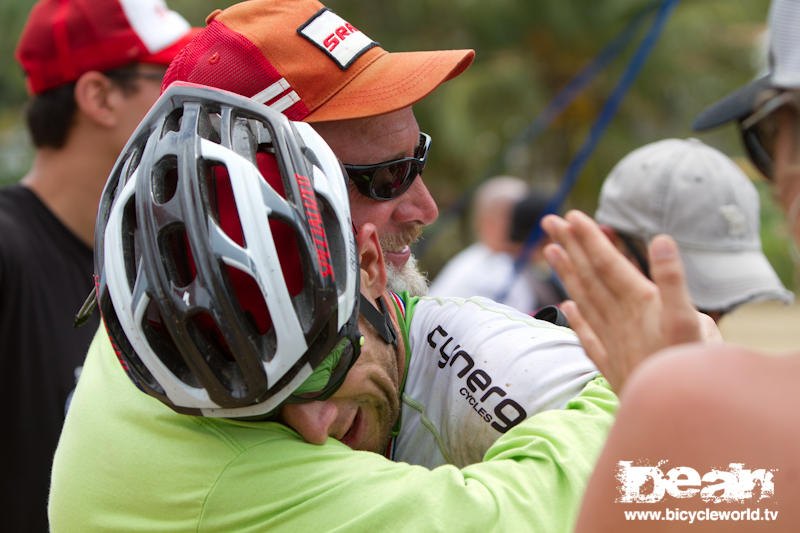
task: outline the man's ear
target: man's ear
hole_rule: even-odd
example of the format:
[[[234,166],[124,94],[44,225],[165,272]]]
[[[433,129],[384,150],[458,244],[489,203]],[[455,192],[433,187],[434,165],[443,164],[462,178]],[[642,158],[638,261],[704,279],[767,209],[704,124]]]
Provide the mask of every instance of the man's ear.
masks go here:
[[[361,272],[361,280],[362,292],[371,297],[376,298],[384,292],[386,286],[387,278],[385,267],[384,257],[379,243],[377,231],[375,225],[371,223],[366,223],[357,230],[356,241],[358,247]]]
[[[104,127],[113,127],[117,124],[116,107],[119,97],[119,90],[108,77],[97,71],[89,71],[79,77],[75,85],[74,96],[77,108],[83,115],[93,122]]]

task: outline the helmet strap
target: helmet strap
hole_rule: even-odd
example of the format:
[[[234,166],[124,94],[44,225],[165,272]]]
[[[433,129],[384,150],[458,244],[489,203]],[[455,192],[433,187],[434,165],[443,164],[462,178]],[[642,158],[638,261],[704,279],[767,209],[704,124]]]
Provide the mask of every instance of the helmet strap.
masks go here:
[[[362,294],[360,294],[360,305],[359,312],[375,329],[385,343],[397,346],[397,334],[392,322],[389,314],[381,297],[377,297],[377,308]]]

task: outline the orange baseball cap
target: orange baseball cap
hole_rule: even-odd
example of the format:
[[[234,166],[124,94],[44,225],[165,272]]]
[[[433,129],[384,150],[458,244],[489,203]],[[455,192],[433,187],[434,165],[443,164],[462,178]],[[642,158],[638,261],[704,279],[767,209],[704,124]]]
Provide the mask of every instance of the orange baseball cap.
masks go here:
[[[177,80],[220,88],[249,97],[282,112],[291,119],[313,122],[358,118],[384,114],[412,105],[429,94],[442,83],[462,73],[472,63],[474,50],[448,50],[389,53],[351,24],[315,0],[249,0],[212,13],[206,20],[207,26],[173,61],[165,76],[162,89]]]
[[[176,12],[168,9],[163,0],[39,0],[32,9],[17,46],[16,57],[26,74],[26,83],[30,93],[35,94],[75,81],[84,73],[92,70],[105,71],[135,62],[168,65],[183,46],[188,43],[197,31],[192,29],[187,21]]]

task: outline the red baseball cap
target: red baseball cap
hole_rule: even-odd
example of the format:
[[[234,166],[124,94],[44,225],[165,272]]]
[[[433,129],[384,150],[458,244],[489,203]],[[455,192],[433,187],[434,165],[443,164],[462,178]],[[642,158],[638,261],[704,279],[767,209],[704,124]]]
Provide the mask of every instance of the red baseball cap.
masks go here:
[[[315,0],[249,0],[212,13],[206,20],[208,25],[173,61],[164,78],[162,90],[175,81],[185,81],[220,88],[252,98],[282,112],[291,119],[312,122],[358,118],[383,114],[409,106],[425,97],[442,83],[458,75],[468,67],[474,58],[474,50],[449,50],[389,53],[351,24]]]
[[[40,0],[33,7],[18,43],[15,55],[26,75],[26,81],[29,92],[35,94],[75,81],[84,73],[92,70],[103,71],[136,62],[168,65],[182,47],[188,43],[196,32],[182,16],[168,8],[163,0]]]

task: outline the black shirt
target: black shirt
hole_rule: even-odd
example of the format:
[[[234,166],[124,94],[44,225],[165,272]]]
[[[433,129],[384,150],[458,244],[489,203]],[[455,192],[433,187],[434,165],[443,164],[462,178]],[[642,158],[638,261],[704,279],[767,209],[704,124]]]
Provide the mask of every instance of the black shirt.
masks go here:
[[[73,327],[73,317],[93,287],[93,252],[60,222],[30,189],[17,185],[0,189],[0,380],[0,404],[8,415],[8,425],[1,440],[4,451],[2,458],[6,463],[1,475],[3,511],[0,515],[0,531],[48,531],[46,508],[52,460],[62,426],[68,396],[73,389],[91,339],[99,325],[99,314],[95,313],[86,325],[77,329]]]

